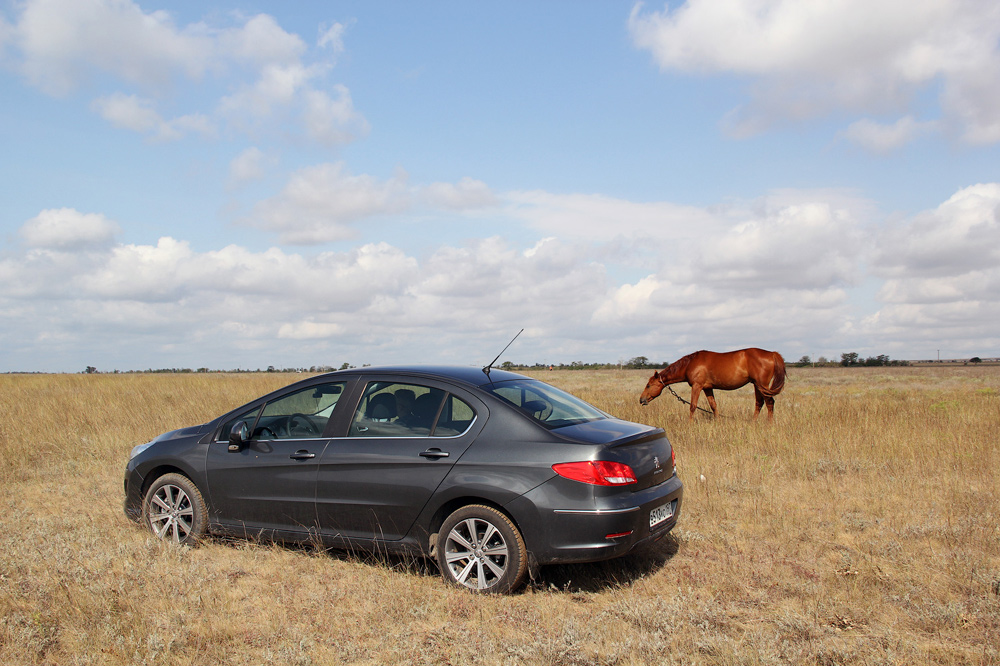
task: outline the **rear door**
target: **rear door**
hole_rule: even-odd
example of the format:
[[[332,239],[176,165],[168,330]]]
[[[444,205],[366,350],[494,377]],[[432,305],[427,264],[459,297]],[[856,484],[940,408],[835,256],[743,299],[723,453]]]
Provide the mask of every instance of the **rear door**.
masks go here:
[[[319,462],[316,503],[321,533],[326,536],[395,541],[404,537],[435,490],[482,429],[488,415],[485,405],[469,394],[443,383],[432,380],[386,376],[371,378],[361,393],[351,418],[346,437],[331,439]]]

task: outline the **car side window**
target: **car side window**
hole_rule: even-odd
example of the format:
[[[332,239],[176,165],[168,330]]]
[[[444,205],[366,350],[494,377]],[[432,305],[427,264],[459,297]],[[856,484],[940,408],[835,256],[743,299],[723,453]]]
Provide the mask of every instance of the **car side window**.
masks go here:
[[[454,395],[449,395],[432,435],[438,437],[456,436],[465,432],[471,425],[475,417],[475,413],[470,405]]]
[[[339,382],[312,386],[274,400],[265,405],[254,429],[252,439],[304,439],[321,437],[337,403],[343,392],[345,383]]]
[[[228,441],[232,430],[234,426],[241,422],[245,422],[248,428],[253,428],[262,407],[259,406],[228,421],[221,428],[217,436],[217,441]]]
[[[219,436],[220,440],[227,440],[232,427],[241,421],[245,421],[251,430],[250,440],[272,440],[320,438],[344,389],[345,381],[311,386],[273,400],[231,420],[222,427]]]
[[[469,405],[440,389],[421,385],[386,382],[370,382],[366,388],[354,416],[349,433],[353,437],[407,437],[452,436],[459,434],[471,423],[474,413]],[[458,414],[458,425],[466,423],[465,428],[455,431],[453,412]]]

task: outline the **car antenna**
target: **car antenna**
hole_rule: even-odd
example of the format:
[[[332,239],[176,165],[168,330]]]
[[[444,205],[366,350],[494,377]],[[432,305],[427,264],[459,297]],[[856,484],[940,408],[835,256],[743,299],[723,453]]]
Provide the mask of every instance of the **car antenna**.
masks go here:
[[[483,368],[483,371],[488,377],[493,364],[497,362],[497,361],[507,348],[512,344],[523,331],[523,327],[514,337],[503,349],[492,362]]]

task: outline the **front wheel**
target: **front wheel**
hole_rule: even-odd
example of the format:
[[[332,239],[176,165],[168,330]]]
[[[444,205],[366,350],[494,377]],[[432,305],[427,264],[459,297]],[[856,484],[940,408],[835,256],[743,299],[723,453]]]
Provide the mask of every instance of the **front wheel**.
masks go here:
[[[196,485],[188,478],[180,474],[168,473],[158,478],[149,488],[144,499],[142,509],[144,521],[157,537],[178,544],[194,544],[202,538],[207,531],[207,512],[204,500]]]
[[[450,583],[468,588],[477,592],[510,593],[522,584],[527,570],[527,556],[525,544],[519,530],[507,516],[494,508],[482,505],[470,505],[455,511],[444,522],[439,532],[436,556],[443,577]]]

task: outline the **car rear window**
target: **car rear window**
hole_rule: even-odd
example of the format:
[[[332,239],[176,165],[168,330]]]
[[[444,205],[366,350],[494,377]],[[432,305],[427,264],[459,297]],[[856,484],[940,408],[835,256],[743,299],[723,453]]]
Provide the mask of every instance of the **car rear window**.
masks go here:
[[[547,428],[555,428],[608,418],[607,414],[578,398],[570,394],[538,380],[511,380],[493,384],[484,388]]]

